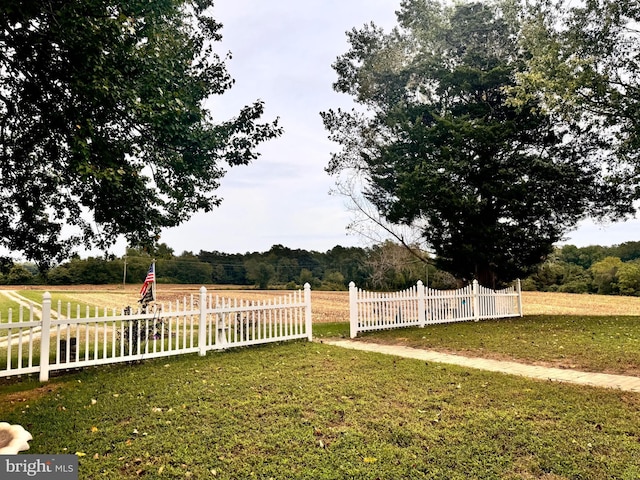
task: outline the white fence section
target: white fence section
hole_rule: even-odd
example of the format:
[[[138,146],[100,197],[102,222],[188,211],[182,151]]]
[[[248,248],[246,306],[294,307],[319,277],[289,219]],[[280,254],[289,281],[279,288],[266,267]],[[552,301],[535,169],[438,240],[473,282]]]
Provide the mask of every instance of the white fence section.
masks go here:
[[[32,305],[28,312],[28,319],[21,308],[17,322],[9,314],[8,322],[0,322],[0,377],[38,373],[41,381],[47,381],[51,371],[121,362],[126,362],[196,352],[203,357],[207,351],[297,339],[312,340],[311,295],[309,283],[305,288],[271,300],[258,302],[225,298],[208,294],[205,287],[201,287],[199,295],[167,306],[161,304],[151,312],[120,313],[95,310],[92,314],[88,307],[82,317],[79,307],[74,314],[68,304],[65,312],[59,302],[56,311],[52,311],[50,293],[44,293],[41,312]]]
[[[521,286],[519,279],[515,286],[496,291],[481,286],[474,280],[472,284],[460,289],[443,291],[425,287],[421,281],[411,288],[399,292],[387,293],[368,292],[358,288],[351,282],[349,286],[350,308],[350,335],[353,339],[359,332],[416,326],[423,327],[430,324],[522,316]]]

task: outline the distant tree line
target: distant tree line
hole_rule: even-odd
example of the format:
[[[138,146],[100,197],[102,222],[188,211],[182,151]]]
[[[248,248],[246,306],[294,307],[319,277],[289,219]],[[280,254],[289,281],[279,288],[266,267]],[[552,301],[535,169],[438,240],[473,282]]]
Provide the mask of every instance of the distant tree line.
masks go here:
[[[567,292],[568,293],[590,293],[640,296],[640,242],[627,242],[610,247],[590,246],[581,248],[571,245],[560,246],[537,271],[523,282],[523,288],[530,290]]]
[[[187,252],[177,255],[166,244],[160,244],[153,255],[136,249],[128,249],[126,256],[103,258],[74,258],[51,269],[45,279],[33,263],[0,264],[0,284],[18,285],[29,284],[69,285],[86,284],[141,284],[152,260],[156,261],[157,283],[198,284],[222,284],[262,288],[297,288],[308,282],[315,289],[344,290],[352,280],[361,288],[384,291],[408,288],[421,280],[437,290],[461,287],[461,282],[452,275],[420,260],[402,246],[389,241],[369,248],[337,246],[325,252],[292,249],[276,244],[269,251],[240,254],[231,254],[214,251]],[[523,289],[529,290],[640,296],[640,242],[627,242],[610,247],[592,246],[580,248],[573,245],[559,246],[538,271],[522,281]]]
[[[347,289],[349,282],[353,281],[360,287],[381,290],[403,289],[415,284],[418,280],[428,278],[429,285],[439,288],[448,288],[456,285],[456,280],[450,275],[426,264],[413,256],[407,249],[390,241],[377,246],[366,248],[337,246],[325,252],[292,249],[279,245],[273,245],[269,251],[240,254],[231,254],[215,251],[200,251],[197,255],[187,251],[177,256],[166,244],[161,244],[153,254],[130,248],[124,257],[90,258],[83,259],[77,256],[50,269],[45,277],[40,273],[36,265],[31,263],[4,264],[0,266],[0,284],[44,284],[57,285],[142,283],[151,262],[156,260],[156,277],[158,283],[199,284],[223,284],[262,288],[294,288],[310,283],[314,289],[341,290]]]

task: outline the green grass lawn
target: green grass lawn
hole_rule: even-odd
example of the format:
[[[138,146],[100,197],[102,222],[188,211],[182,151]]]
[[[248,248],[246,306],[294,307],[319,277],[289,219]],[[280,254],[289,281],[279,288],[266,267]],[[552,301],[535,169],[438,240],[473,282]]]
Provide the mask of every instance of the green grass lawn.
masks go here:
[[[45,385],[32,378],[0,380],[0,421],[21,424],[34,435],[29,453],[79,453],[80,479],[189,478],[212,479],[533,479],[640,479],[640,394],[538,381],[446,365],[349,350],[303,341],[208,353],[206,357],[190,355],[147,361],[141,364],[104,366],[60,375]],[[575,363],[576,368],[633,373],[640,363],[640,317],[572,317],[538,316],[505,320],[461,323],[364,334],[359,341],[396,343],[490,357],[556,364]],[[348,323],[313,325],[316,340],[349,335]]]
[[[205,357],[190,355],[132,365],[105,366],[62,376],[38,389],[35,380],[7,381],[0,387],[0,420],[23,424],[34,436],[29,453],[79,453],[81,479],[187,478],[246,479],[405,479],[534,478],[637,479],[640,475],[640,394],[551,383],[377,354],[351,351],[317,343],[293,342],[209,354]]]
[[[7,322],[9,317],[9,310],[12,310],[12,314],[15,316],[11,319],[14,321],[18,321],[18,314],[19,304],[16,302],[11,300],[3,295],[0,295],[0,322]]]
[[[91,316],[95,315],[95,305],[87,302],[80,302],[63,292],[52,292],[52,308],[55,312],[58,306],[58,302],[61,301],[61,313],[67,316],[67,305],[71,305],[71,317],[77,318],[77,308],[80,307],[80,316],[86,316],[86,307],[89,307]],[[0,322],[7,322],[10,308],[12,311],[13,321],[17,321],[19,317],[20,303],[8,299],[5,295],[0,295]],[[33,290],[22,290],[16,292],[40,307],[42,303],[43,291]],[[23,308],[23,315],[28,316],[28,307]],[[99,311],[101,315],[105,310],[102,308]],[[110,308],[109,313],[112,313]]]
[[[60,302],[61,308],[61,313],[66,316],[70,306],[70,313],[73,318],[77,318],[77,309],[80,308],[80,316],[85,318],[88,306],[91,317],[95,314],[95,305],[85,302],[80,302],[63,291],[55,291],[51,293],[52,310],[56,311]],[[39,305],[42,305],[43,295],[43,291],[35,290],[22,290],[17,292],[17,293]],[[104,312],[104,308],[100,308],[99,310],[100,316]],[[109,313],[111,313],[112,309],[108,309]]]
[[[434,325],[423,328],[410,328],[363,333],[358,336],[359,341],[366,341],[393,344],[451,352],[467,355],[545,364],[581,370],[634,375],[640,376],[640,316],[587,317],[583,316],[527,316],[518,318]],[[314,325],[319,337],[349,337],[349,326],[345,324]]]

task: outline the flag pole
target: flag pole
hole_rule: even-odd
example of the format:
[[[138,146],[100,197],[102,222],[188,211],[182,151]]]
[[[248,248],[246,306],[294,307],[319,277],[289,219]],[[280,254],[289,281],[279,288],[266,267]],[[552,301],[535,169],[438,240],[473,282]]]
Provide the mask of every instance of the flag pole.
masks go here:
[[[156,259],[154,258],[152,263],[153,267],[154,276],[153,279],[153,300],[155,303],[156,299],[156,295],[157,293],[156,286],[156,280],[157,276],[156,269]]]
[[[144,305],[150,302],[155,302],[156,275],[155,274],[155,259],[153,259],[152,263],[148,271],[146,276],[142,287],[140,291],[140,297],[139,302]]]

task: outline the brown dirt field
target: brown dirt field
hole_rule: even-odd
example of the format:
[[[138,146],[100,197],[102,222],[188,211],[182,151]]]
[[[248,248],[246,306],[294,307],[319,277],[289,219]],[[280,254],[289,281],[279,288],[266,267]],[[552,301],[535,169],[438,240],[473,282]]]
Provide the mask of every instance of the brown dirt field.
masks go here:
[[[629,316],[640,315],[640,297],[594,295],[584,294],[554,293],[539,292],[522,292],[523,304],[523,311],[525,315],[577,315],[600,316],[611,316],[620,315]]]
[[[539,292],[522,292],[524,315],[601,315],[605,316],[622,315],[640,315],[640,297],[631,297]],[[61,291],[76,300],[93,304],[102,307],[121,308],[127,305],[136,305],[139,293],[140,285],[123,286],[119,285],[101,286],[84,285],[80,286],[51,286],[46,289],[52,292]],[[318,323],[337,322],[349,322],[348,291],[312,291],[312,311],[313,321]],[[264,290],[245,289],[241,290],[234,286],[206,285],[208,293],[234,299],[263,301],[289,295],[291,291],[277,290]],[[200,285],[173,285],[157,284],[158,300],[164,303],[182,301],[185,296],[198,296]],[[30,287],[9,287],[17,290],[24,289],[43,290],[43,287],[34,286]]]

